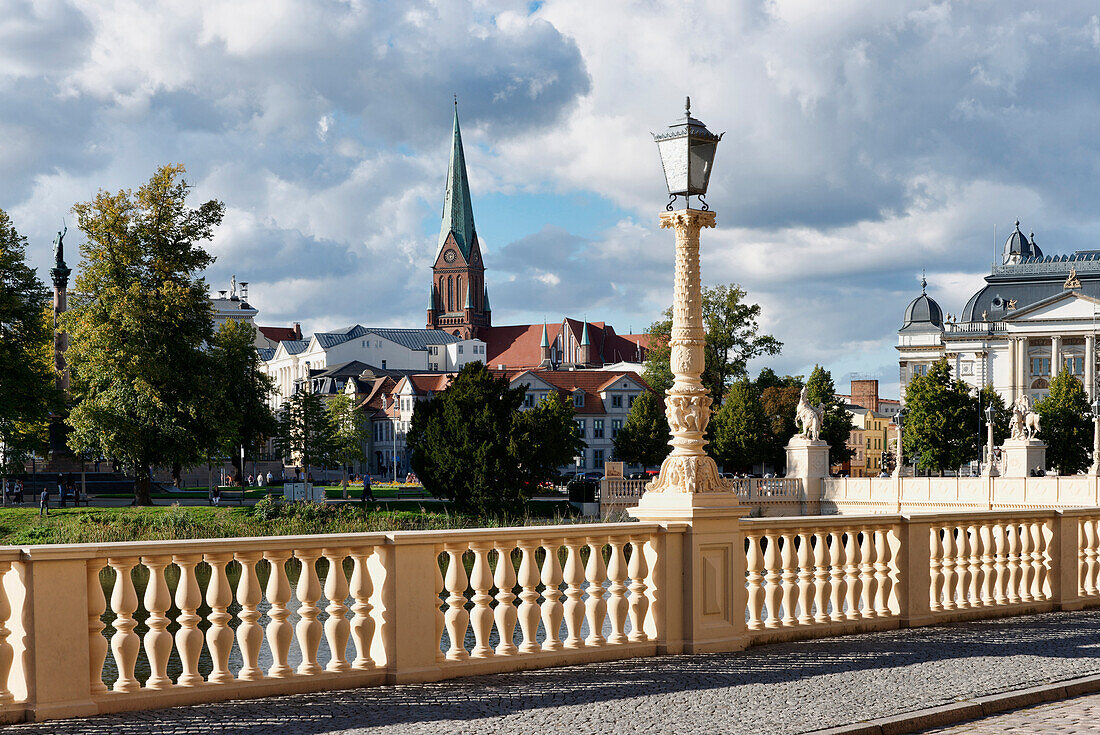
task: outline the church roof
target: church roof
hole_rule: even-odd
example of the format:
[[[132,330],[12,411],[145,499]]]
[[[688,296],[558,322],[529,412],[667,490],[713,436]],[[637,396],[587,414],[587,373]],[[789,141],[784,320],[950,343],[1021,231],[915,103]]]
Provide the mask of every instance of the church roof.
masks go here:
[[[922,277],[922,294],[912,301],[908,306],[905,312],[904,322],[901,331],[907,332],[914,331],[940,331],[943,327],[943,312],[937,302],[926,294],[927,281]]]
[[[1009,236],[1006,241],[1004,246],[1003,257],[1004,262],[1008,263],[1013,256],[1021,260],[1033,257],[1041,257],[1042,253],[1027,236],[1024,235],[1020,229],[1020,221],[1016,220],[1015,225],[1015,229]]]
[[[452,147],[446,182],[446,189],[438,247],[441,252],[449,235],[453,235],[454,239],[464,258],[469,261],[473,242],[476,238],[469,185],[462,144],[456,102],[454,117]]]
[[[413,328],[374,328],[366,327],[356,324],[343,329],[330,332],[315,333],[318,342],[322,347],[327,349],[343,343],[349,340],[359,338],[369,333],[399,344],[413,350],[425,350],[428,345],[441,344],[450,344],[461,339],[441,330]]]

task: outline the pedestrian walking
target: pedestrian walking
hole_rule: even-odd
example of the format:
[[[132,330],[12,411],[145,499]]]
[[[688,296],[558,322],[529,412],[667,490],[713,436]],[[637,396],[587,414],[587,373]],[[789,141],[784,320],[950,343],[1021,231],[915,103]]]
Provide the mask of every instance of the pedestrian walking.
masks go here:
[[[361,495],[361,502],[365,507],[368,497],[371,502],[375,502],[375,497],[373,496],[373,492],[370,475],[366,474],[363,478],[363,489]]]
[[[44,487],[40,496],[40,517],[44,515],[48,517],[49,499],[48,488]]]
[[[25,497],[24,494],[24,486],[21,479],[17,479],[15,483],[15,494],[18,499],[19,504],[20,503],[24,502]]]

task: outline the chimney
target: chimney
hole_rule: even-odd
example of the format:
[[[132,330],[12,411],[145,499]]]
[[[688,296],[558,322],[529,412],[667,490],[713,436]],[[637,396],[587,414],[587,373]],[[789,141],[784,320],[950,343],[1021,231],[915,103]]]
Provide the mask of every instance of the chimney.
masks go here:
[[[302,334],[299,322],[293,322],[293,333],[295,340],[302,340]]]

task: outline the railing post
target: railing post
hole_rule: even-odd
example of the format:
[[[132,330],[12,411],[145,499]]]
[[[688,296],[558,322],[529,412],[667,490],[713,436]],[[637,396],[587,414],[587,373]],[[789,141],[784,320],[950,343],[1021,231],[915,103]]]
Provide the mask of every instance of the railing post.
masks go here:
[[[1071,511],[1056,510],[1051,525],[1052,533],[1047,545],[1050,567],[1049,582],[1051,586],[1051,599],[1057,608],[1063,610],[1081,610],[1084,605],[1079,588],[1080,573],[1079,568],[1079,515]]]
[[[438,659],[440,641],[435,635],[440,604],[440,573],[435,540],[428,535],[391,535],[367,561],[375,585],[371,611],[377,632],[372,650],[372,657],[376,664],[387,669],[389,682],[394,683],[437,681],[441,675]]]
[[[896,595],[900,609],[902,627],[914,627],[930,624],[934,620],[930,607],[930,590],[931,582],[930,567],[932,522],[917,516],[901,516],[899,528],[900,547],[895,558],[899,577]]]
[[[23,550],[24,561],[16,566],[21,571],[24,594],[22,614],[11,620],[12,638],[22,639],[22,655],[16,658],[12,676],[21,676],[25,685],[26,719],[33,721],[98,714],[98,707],[91,697],[90,655],[87,587],[90,581],[84,558],[65,558],[70,553],[64,545]]]

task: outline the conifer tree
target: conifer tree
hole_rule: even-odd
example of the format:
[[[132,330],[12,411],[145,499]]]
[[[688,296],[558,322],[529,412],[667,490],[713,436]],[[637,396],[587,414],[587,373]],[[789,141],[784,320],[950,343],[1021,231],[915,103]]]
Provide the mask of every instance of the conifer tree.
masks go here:
[[[831,466],[842,464],[851,458],[853,452],[847,445],[854,424],[842,401],[836,395],[835,386],[830,372],[817,364],[806,383],[807,389],[807,399],[812,406],[824,404],[821,433],[820,438],[830,444],[829,461]]]
[[[615,458],[628,464],[638,464],[644,467],[653,467],[659,465],[670,452],[670,428],[661,402],[657,395],[650,391],[644,391],[634,400],[624,425],[613,439]]]
[[[709,449],[712,456],[726,471],[733,470],[751,472],[754,464],[763,461],[769,437],[768,422],[754,385],[748,380],[744,379],[733,383],[719,410],[712,419],[714,440]]]

